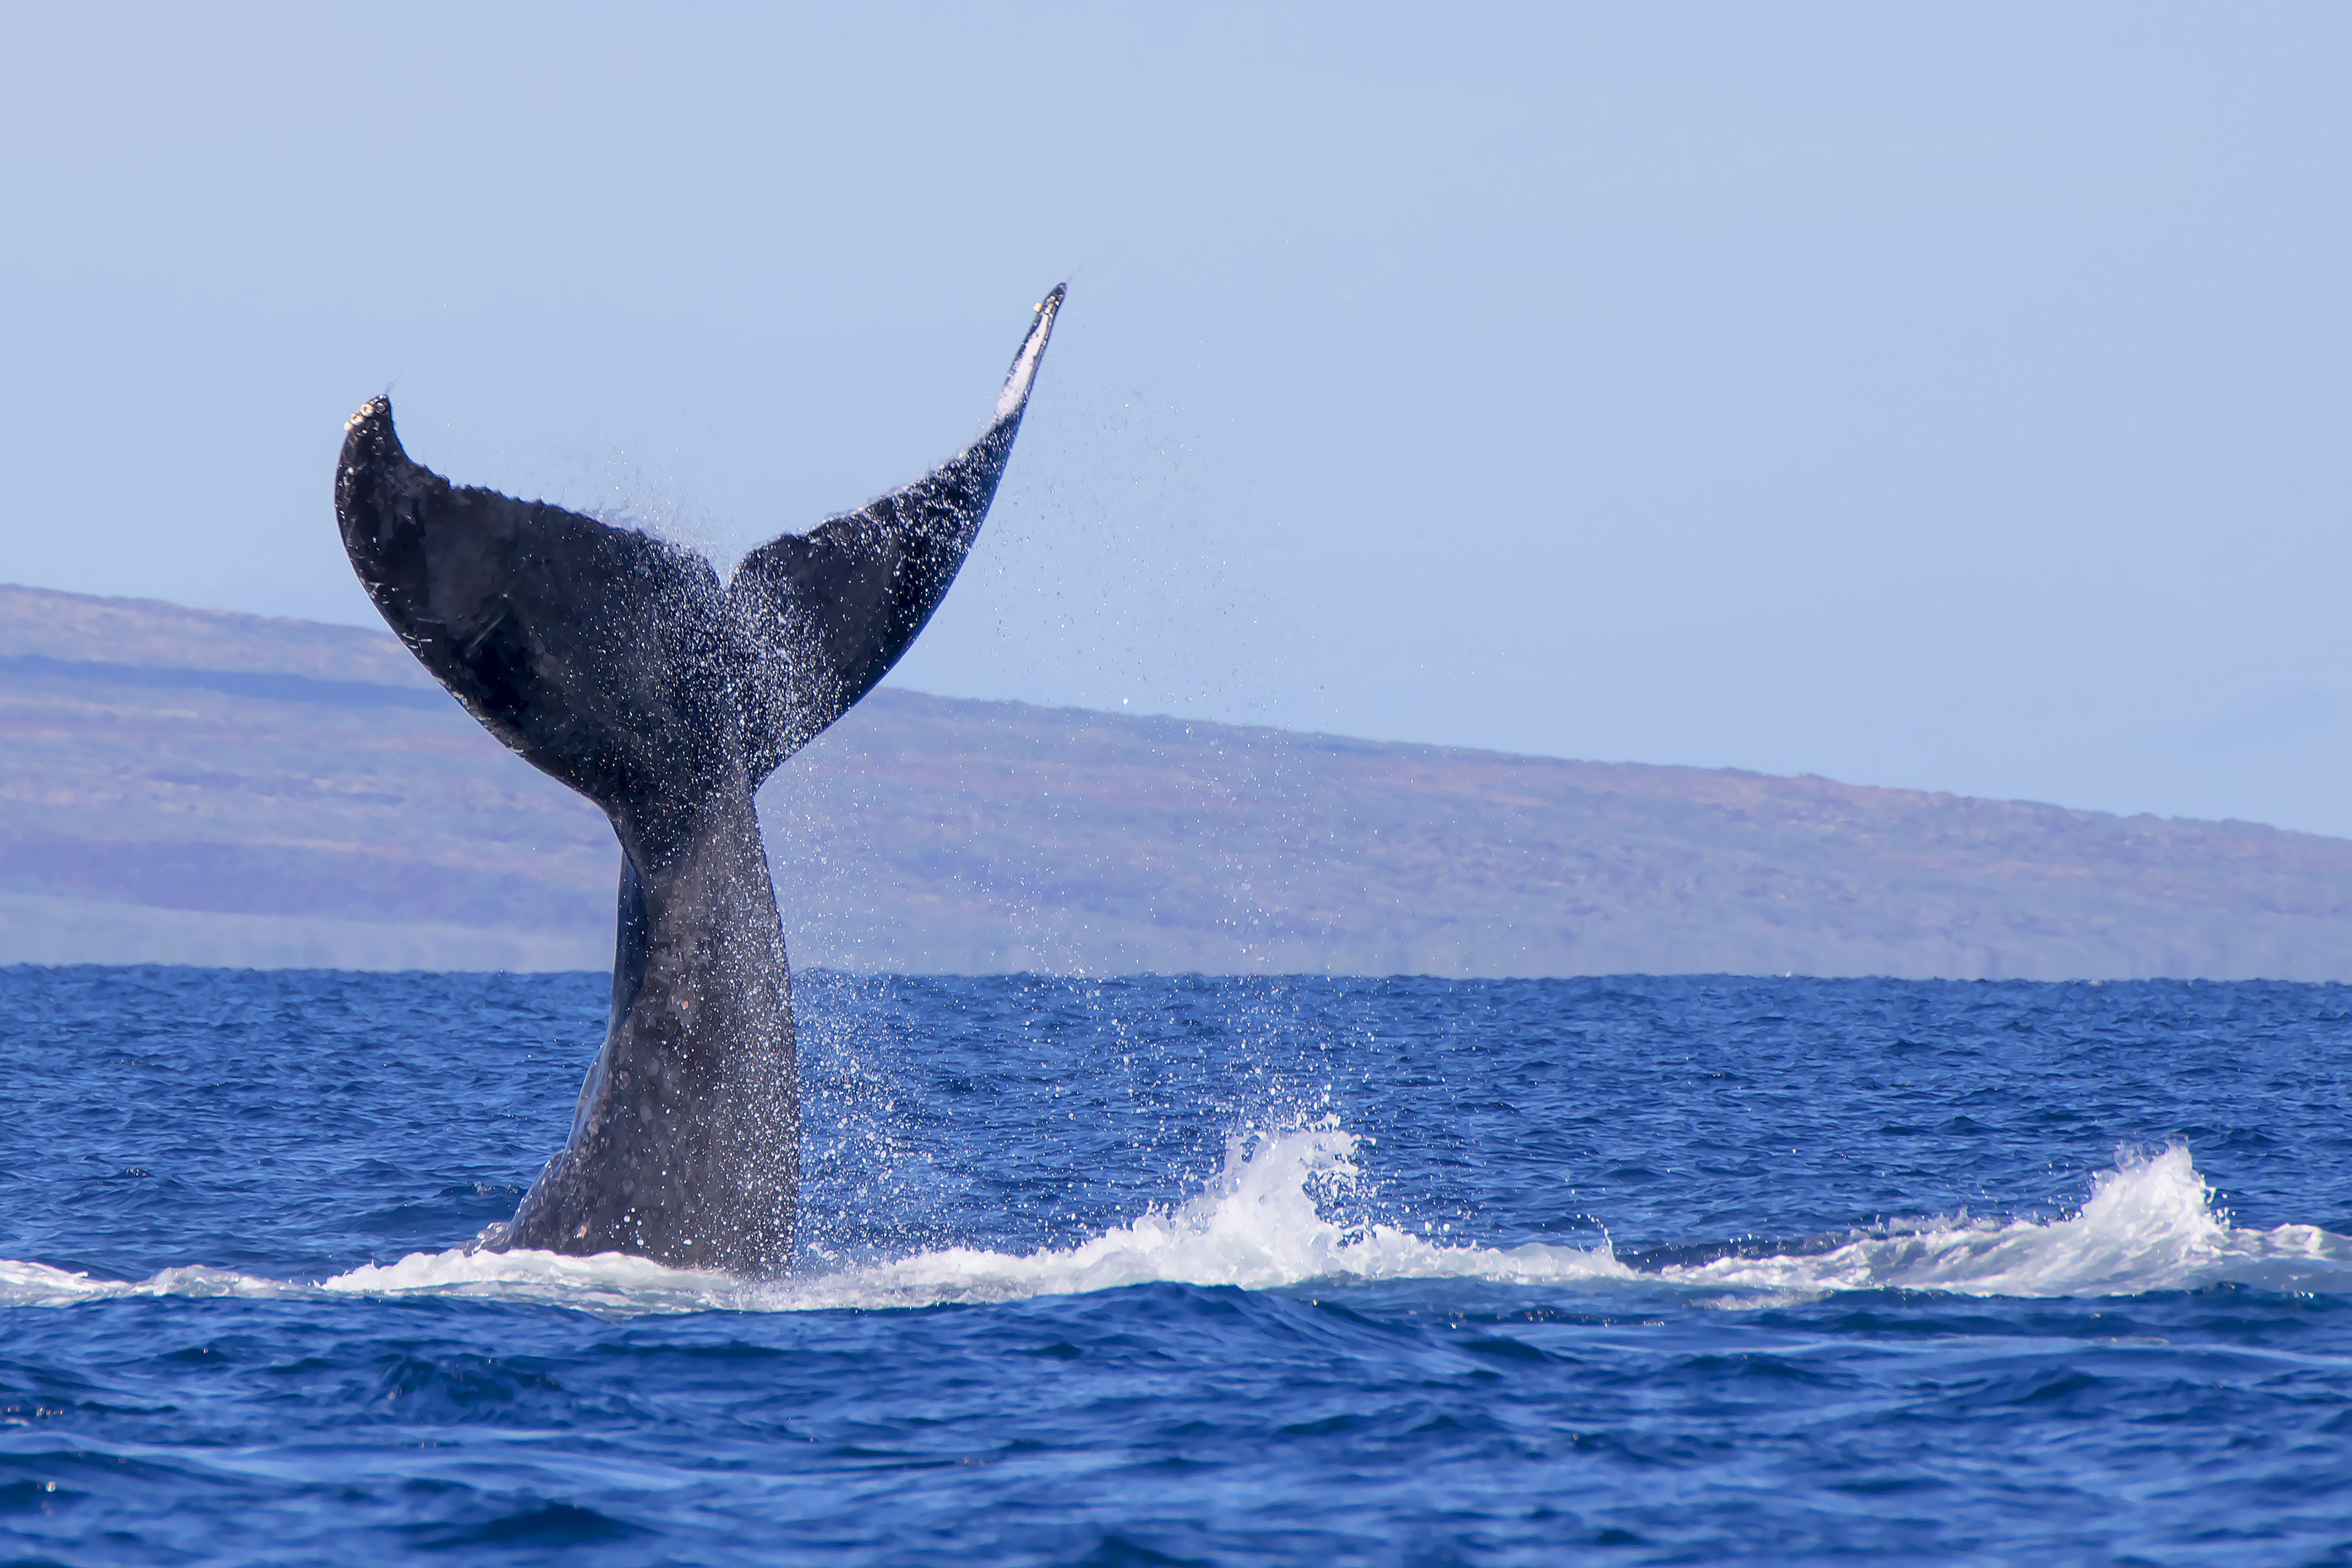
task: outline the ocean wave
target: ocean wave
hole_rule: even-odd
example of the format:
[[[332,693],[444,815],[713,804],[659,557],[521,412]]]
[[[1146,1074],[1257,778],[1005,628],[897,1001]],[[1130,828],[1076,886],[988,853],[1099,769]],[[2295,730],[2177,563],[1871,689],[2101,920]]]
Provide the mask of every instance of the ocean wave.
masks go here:
[[[890,1262],[771,1282],[755,1289],[761,1305],[779,1310],[998,1301],[1160,1282],[1275,1289],[1321,1279],[1460,1279],[1526,1283],[1624,1279],[1635,1277],[1606,1250],[1531,1245],[1504,1250],[1444,1245],[1390,1225],[1347,1226],[1328,1218],[1318,1197],[1351,1190],[1360,1182],[1357,1137],[1327,1121],[1230,1139],[1221,1171],[1202,1192],[1174,1209],[1153,1210],[1072,1247],[1014,1255],[966,1247],[943,1249]]]
[[[2352,1238],[2306,1225],[2285,1225],[2268,1231],[2231,1228],[2213,1207],[2211,1192],[2185,1146],[2174,1144],[2153,1155],[2124,1152],[2116,1168],[2096,1176],[2092,1197],[2071,1217],[2052,1221],[1933,1223],[1856,1238],[1843,1247],[1805,1256],[1729,1258],[1661,1273],[1677,1283],[1808,1296],[1858,1289],[1899,1289],[1984,1297],[2049,1298],[2125,1296],[2233,1284],[2287,1293],[2352,1293]]]
[[[478,1298],[621,1313],[880,1309],[1007,1301],[1165,1281],[1269,1290],[1315,1282],[1453,1279],[1510,1285],[1664,1289],[1690,1300],[1733,1309],[1860,1289],[1906,1289],[1984,1297],[2038,1298],[2125,1296],[2233,1284],[2284,1293],[2352,1294],[2352,1238],[2301,1224],[2258,1231],[2231,1228],[2184,1146],[2120,1158],[2076,1215],[2057,1221],[1932,1221],[1872,1231],[1832,1247],[1637,1270],[1606,1249],[1536,1245],[1497,1249],[1438,1242],[1395,1226],[1336,1223],[1318,1200],[1359,1184],[1358,1138],[1328,1121],[1232,1139],[1219,1175],[1185,1204],[1148,1212],[1073,1247],[1016,1255],[963,1247],[752,1283],[613,1254],[581,1258],[537,1252],[416,1254],[303,1285],[200,1267],[174,1268],[139,1281],[107,1281],[29,1262],[0,1260],[0,1306],[54,1306],[137,1296],[346,1299]]]

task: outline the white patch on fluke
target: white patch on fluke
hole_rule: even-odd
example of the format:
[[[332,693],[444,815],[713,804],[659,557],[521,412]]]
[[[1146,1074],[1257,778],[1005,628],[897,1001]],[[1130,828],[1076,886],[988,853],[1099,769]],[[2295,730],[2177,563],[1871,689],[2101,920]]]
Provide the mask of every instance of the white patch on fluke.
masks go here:
[[[1308,1283],[1448,1279],[1525,1286],[1571,1285],[1584,1291],[1663,1291],[1686,1301],[1738,1309],[1853,1289],[1902,1289],[2011,1299],[2123,1296],[2232,1283],[2279,1292],[2352,1294],[2352,1237],[2295,1224],[2265,1232],[2230,1228],[2211,1209],[2210,1189],[2179,1145],[2104,1173],[2080,1213],[2059,1222],[1933,1223],[1903,1233],[1868,1236],[1824,1255],[1736,1258],[1640,1274],[1602,1250],[1532,1244],[1507,1249],[1443,1245],[1391,1226],[1345,1227],[1322,1215],[1314,1195],[1355,1183],[1358,1139],[1329,1122],[1231,1140],[1220,1174],[1193,1198],[1171,1209],[1154,1209],[1075,1247],[1015,1255],[961,1247],[835,1272],[751,1283],[612,1253],[586,1258],[536,1252],[418,1254],[304,1285],[198,1267],[167,1269],[143,1281],[105,1281],[34,1263],[0,1260],[0,1307],[60,1307],[119,1297],[173,1295],[333,1300],[464,1296],[617,1313],[874,1309],[1008,1301],[1161,1281],[1277,1289]]]
[[[1042,302],[1036,309],[1040,316],[1018,354],[995,406],[993,419],[1001,421],[1020,407],[1027,396],[1040,359],[1049,336],[1054,310]]]

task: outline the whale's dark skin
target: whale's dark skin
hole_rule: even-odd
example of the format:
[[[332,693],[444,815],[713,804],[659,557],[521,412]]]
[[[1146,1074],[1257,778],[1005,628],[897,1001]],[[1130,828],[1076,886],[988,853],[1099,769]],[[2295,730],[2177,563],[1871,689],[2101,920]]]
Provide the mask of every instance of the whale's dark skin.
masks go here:
[[[581,1089],[568,1144],[549,1162],[508,1225],[490,1226],[481,1244],[580,1254],[623,1251],[678,1266],[767,1276],[788,1263],[798,1207],[799,1121],[790,974],[753,796],[762,780],[870,689],[907,649],[942,599],[982,526],[1009,455],[1064,290],[1057,287],[1038,308],[989,426],[977,442],[918,483],[751,552],[726,584],[694,550],[551,506],[454,485],[408,459],[395,435],[388,399],[371,401],[349,423],[336,480],[336,511],[352,565],[385,619],[428,669],[500,741],[606,811],[623,849],[615,957],[607,1037]]]

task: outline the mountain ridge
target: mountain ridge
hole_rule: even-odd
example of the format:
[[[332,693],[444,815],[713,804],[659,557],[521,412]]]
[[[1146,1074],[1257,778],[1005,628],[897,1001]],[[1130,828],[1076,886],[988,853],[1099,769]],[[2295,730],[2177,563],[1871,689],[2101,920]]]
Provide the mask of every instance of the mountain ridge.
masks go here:
[[[795,963],[852,969],[1412,973],[1468,975],[1733,972],[2105,979],[2158,974],[2352,980],[2352,842],[2257,824],[2135,816],[1726,769],[1604,763],[929,695],[883,687],[787,767],[761,800]],[[0,962],[184,962],[367,967],[601,968],[609,963],[616,853],[601,813],[505,752],[384,632],[0,585]]]

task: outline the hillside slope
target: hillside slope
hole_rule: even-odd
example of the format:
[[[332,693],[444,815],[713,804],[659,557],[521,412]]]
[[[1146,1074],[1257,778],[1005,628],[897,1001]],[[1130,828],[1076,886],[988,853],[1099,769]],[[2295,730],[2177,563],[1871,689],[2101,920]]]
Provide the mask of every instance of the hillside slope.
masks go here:
[[[795,962],[901,970],[1289,971],[1485,974],[1717,972],[1929,976],[2352,978],[2352,842],[2244,824],[2157,819],[1725,771],[1580,763],[879,690],[784,770],[761,799]],[[0,962],[141,961],[366,967],[605,967],[617,854],[601,814],[491,742],[385,633],[0,586]]]

